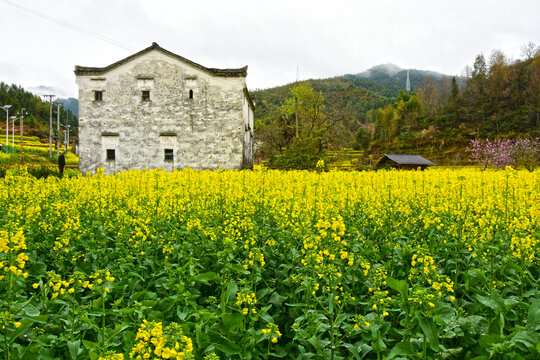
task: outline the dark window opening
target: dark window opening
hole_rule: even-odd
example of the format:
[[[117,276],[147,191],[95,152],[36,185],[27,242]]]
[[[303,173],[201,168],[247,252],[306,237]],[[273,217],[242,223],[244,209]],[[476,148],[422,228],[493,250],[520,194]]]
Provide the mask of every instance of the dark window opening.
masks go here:
[[[164,152],[164,160],[172,162],[174,159],[174,153],[173,149],[165,149]]]
[[[102,101],[103,99],[103,91],[95,91],[94,93],[95,97],[95,101]]]
[[[107,149],[106,152],[106,156],[107,156],[106,160],[109,161],[115,161],[115,149]]]
[[[193,90],[189,90],[189,99],[193,99],[194,95],[194,94]]]
[[[146,91],[142,91],[142,101],[150,101],[150,91],[148,90]]]

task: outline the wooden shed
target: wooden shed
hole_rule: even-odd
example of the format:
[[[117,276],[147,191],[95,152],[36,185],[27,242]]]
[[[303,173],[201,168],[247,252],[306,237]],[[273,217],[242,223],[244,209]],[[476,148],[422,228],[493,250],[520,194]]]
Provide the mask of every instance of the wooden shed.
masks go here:
[[[385,154],[377,164],[376,167],[378,169],[390,167],[408,170],[420,168],[423,170],[429,166],[435,166],[436,164],[426,159],[419,155],[415,154]]]

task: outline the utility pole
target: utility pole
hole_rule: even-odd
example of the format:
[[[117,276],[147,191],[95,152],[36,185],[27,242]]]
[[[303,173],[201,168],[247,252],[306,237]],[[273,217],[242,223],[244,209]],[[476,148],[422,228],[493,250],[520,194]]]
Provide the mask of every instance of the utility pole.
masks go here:
[[[25,108],[22,108],[20,122],[20,137],[21,155],[21,161],[20,159],[21,166],[24,162],[24,158],[23,153],[24,153],[23,148],[23,123],[25,112]]]
[[[9,152],[8,147],[9,149],[9,140],[8,135],[9,137],[9,130],[8,132],[9,126],[9,108],[13,105],[5,105],[1,108],[5,111],[6,111],[6,154],[10,153]]]
[[[69,117],[69,112],[70,111],[66,112],[66,117],[64,129],[64,140],[65,150],[67,153],[68,143],[68,135]]]
[[[68,150],[69,145],[69,140],[70,126],[68,123],[66,126],[66,139],[65,139],[66,153],[69,149]]]
[[[60,147],[59,141],[60,137],[60,132],[59,134],[60,128],[60,107],[61,105],[59,101],[58,100],[57,107],[57,130],[56,134],[57,134],[56,142],[57,158],[59,157]]]
[[[49,157],[52,157],[52,99],[56,96],[54,95],[42,95],[45,97],[49,97],[50,109],[50,113],[49,132]]]
[[[66,154],[68,152],[69,142],[69,134],[70,130],[69,119],[69,112],[67,112],[66,115],[66,123],[65,125],[61,125],[64,129],[64,142]]]
[[[12,152],[14,155],[14,148],[15,150],[14,141],[14,123],[15,119],[12,119]]]

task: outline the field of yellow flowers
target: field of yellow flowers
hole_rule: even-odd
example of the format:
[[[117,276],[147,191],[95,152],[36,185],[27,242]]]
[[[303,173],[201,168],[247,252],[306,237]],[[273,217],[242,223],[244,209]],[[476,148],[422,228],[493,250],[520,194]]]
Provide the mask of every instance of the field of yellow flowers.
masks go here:
[[[35,180],[22,169],[9,171],[0,182],[0,353],[4,359],[276,359],[538,359],[540,355],[540,303],[539,270],[540,172],[506,171],[451,170],[355,172],[255,171],[130,171],[111,176],[97,175],[58,180],[54,178]]]

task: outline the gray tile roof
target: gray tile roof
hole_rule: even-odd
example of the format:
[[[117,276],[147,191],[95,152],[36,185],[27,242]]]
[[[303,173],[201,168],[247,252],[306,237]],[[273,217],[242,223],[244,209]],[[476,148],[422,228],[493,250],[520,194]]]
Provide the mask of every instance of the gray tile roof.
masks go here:
[[[215,76],[228,77],[247,77],[247,66],[235,69],[225,69],[207,68],[201,65],[191,61],[181,56],[171,52],[161,47],[157,43],[153,42],[151,46],[117,62],[102,68],[97,67],[75,66],[75,75],[102,75],[108,71],[117,67],[141,55],[153,50],[157,50],[172,57],[191,65]]]
[[[426,159],[419,155],[413,154],[385,154],[385,158],[386,157],[395,162],[402,165],[419,165],[432,166],[437,165],[432,162]]]

